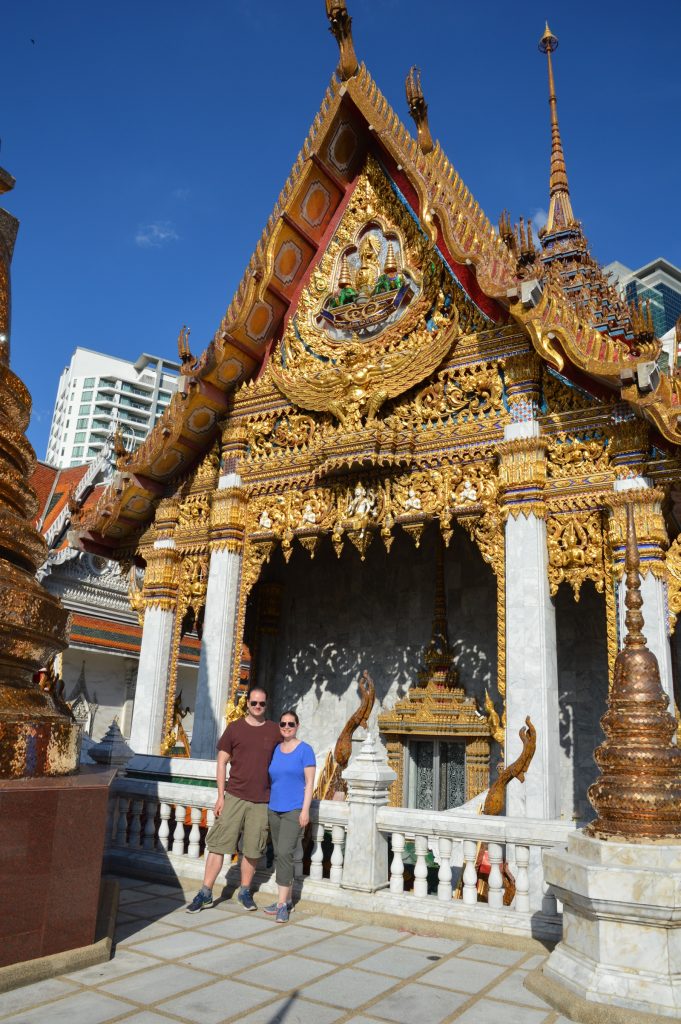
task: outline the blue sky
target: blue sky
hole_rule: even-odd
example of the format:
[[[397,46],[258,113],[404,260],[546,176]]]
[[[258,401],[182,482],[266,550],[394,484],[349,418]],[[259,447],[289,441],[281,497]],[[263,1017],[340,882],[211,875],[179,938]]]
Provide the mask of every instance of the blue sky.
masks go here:
[[[77,344],[134,359],[143,351],[174,356],[180,325],[191,325],[193,350],[198,352],[214,333],[314,116],[337,59],[337,46],[327,30],[323,0],[135,0],[22,0],[3,9],[0,162],[18,181],[2,204],[22,221],[13,266],[12,365],[34,394],[34,414],[28,436],[43,458],[59,374]],[[661,254],[681,266],[681,147],[680,3],[667,0],[648,9],[639,2],[461,2],[457,0],[349,0],[357,52],[405,122],[404,77],[411,63],[421,66],[432,131],[493,223],[504,206],[517,215],[541,215],[548,202],[549,129],[545,59],[536,49],[546,16],[560,43],[555,62],[560,118],[574,208],[599,260],[639,265]]]

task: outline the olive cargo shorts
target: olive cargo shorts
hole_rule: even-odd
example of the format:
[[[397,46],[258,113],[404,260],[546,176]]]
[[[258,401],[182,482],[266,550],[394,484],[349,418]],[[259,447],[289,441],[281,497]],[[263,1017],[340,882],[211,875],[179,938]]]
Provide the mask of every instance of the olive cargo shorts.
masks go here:
[[[255,803],[226,794],[222,812],[206,835],[206,847],[210,852],[231,857],[236,851],[239,837],[243,833],[242,852],[248,858],[254,860],[260,858],[266,850],[268,833],[268,808],[266,803]]]

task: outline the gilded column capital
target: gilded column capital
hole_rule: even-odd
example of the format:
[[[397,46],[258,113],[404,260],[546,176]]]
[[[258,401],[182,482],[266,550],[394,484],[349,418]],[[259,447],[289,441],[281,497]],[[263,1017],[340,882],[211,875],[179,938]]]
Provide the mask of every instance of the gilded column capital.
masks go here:
[[[662,509],[665,493],[662,488],[640,486],[615,491],[607,497],[609,546],[612,553],[614,578],[619,581],[623,576],[627,533],[627,506],[631,505],[633,509],[635,530],[639,545],[640,571],[644,576],[650,571],[659,579],[667,579],[665,554],[669,541]]]
[[[180,500],[175,496],[164,498],[159,501],[156,511],[154,523],[155,527],[155,538],[158,540],[167,540],[173,538],[178,523],[180,512]]]
[[[641,476],[648,461],[650,448],[649,431],[648,423],[634,416],[629,412],[625,415],[618,415],[619,406],[617,406],[612,416],[614,428],[612,437],[608,450],[610,463],[618,479],[623,479]]]
[[[179,556],[174,546],[162,542],[162,546],[155,546],[146,554],[147,563],[144,575],[144,581],[142,593],[142,600],[145,608],[156,606],[168,610],[176,607],[179,578]]]
[[[535,419],[540,412],[541,397],[542,363],[538,355],[533,349],[507,358],[504,364],[504,392],[508,405],[511,422],[526,422]]]
[[[241,419],[230,419],[226,423],[222,431],[220,471],[223,474],[237,471],[238,464],[245,454],[248,448],[248,433],[245,421]]]
[[[499,465],[500,497],[504,510],[515,518],[521,513],[526,516],[533,514],[540,518],[545,518],[546,510],[543,493],[547,477],[547,462],[546,455],[550,440],[541,434],[536,436],[512,438],[499,443],[497,449]]]
[[[210,527],[211,547],[215,550],[226,550],[236,553],[242,552],[245,532],[245,518],[247,499],[245,490],[242,485],[235,485],[217,489],[213,494],[210,519]],[[234,480],[239,479],[234,474]]]

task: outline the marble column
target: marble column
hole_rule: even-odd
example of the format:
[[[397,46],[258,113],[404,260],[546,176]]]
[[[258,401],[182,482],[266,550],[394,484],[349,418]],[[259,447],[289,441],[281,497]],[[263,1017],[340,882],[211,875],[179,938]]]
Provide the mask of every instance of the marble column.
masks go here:
[[[538,423],[531,419],[507,425],[502,450],[501,473],[503,496],[508,512],[505,530],[506,638],[506,764],[513,762],[523,750],[518,733],[529,715],[536,729],[536,751],[523,783],[513,779],[507,789],[506,815],[548,819],[557,818],[560,813],[560,751],[557,655],[555,610],[549,591],[546,527],[542,514],[542,494],[545,475],[545,454]]]
[[[390,788],[397,775],[388,765],[385,750],[375,735],[369,732],[354,762],[341,774],[347,785],[348,815],[346,841],[341,884],[343,888],[371,892],[387,887],[389,881],[388,868],[388,839],[386,834],[378,830],[376,819],[378,809],[388,803]]]
[[[230,673],[233,659],[242,561],[243,529],[239,523],[244,497],[239,474],[230,471],[220,477],[211,512],[211,527],[212,547],[208,579],[191,746],[192,758],[214,759],[217,742],[224,728],[224,710],[229,695]]]
[[[631,497],[635,504],[636,528],[641,554],[641,592],[645,608],[643,633],[650,649],[657,657],[663,689],[670,699],[670,707],[673,712],[674,704],[672,662],[668,623],[669,616],[666,581],[655,574],[655,567],[662,565],[663,555],[659,542],[661,538],[651,536],[651,522],[645,522],[641,511],[647,508],[648,514],[657,520],[658,529],[665,531],[659,502],[654,499],[655,490],[651,481],[647,477],[637,476],[614,481],[614,491],[624,499]],[[617,585],[618,631],[618,648],[622,649],[626,629],[624,624],[625,608],[624,602],[625,588],[621,580]],[[618,544],[613,544],[618,563],[621,555]],[[615,527],[619,535],[619,523]]]

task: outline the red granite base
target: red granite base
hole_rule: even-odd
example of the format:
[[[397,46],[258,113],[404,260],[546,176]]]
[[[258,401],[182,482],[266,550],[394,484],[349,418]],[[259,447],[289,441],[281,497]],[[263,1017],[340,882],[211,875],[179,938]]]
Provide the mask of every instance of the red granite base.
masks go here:
[[[76,776],[0,781],[0,820],[2,824],[0,853],[0,967],[88,945],[94,941],[99,897],[109,787],[116,769],[85,768]]]

